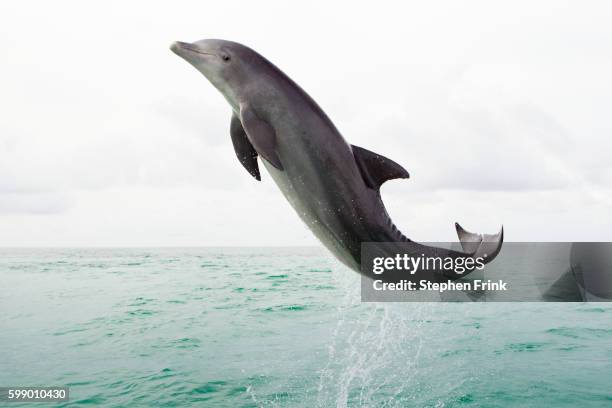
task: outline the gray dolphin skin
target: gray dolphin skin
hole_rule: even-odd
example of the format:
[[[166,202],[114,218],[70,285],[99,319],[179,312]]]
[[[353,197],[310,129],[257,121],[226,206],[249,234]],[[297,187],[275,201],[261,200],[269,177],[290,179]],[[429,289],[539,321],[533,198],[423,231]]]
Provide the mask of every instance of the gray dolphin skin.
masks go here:
[[[500,250],[503,240],[503,229],[496,235],[485,235],[469,233],[456,224],[457,231],[464,252],[423,245],[412,241],[403,235],[390,220],[381,198],[379,188],[386,180],[409,177],[408,172],[397,163],[381,155],[348,143],[329,118],[311,97],[277,67],[255,51],[239,43],[215,39],[207,39],[192,43],[176,42],[171,45],[171,50],[195,67],[222,93],[232,109],[230,133],[238,160],[255,179],[260,180],[257,156],[297,213],[320,241],[342,262],[356,271],[369,275],[367,271],[361,271],[361,244],[365,242],[399,243],[411,253],[426,256],[449,256],[455,258],[479,257],[486,255],[485,262],[490,262]],[[449,278],[460,278],[451,273]]]

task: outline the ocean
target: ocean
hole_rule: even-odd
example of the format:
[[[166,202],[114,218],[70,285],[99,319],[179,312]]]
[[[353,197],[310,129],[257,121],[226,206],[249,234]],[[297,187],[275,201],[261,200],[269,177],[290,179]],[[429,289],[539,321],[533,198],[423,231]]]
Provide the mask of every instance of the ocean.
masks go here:
[[[150,407],[554,407],[612,407],[612,303],[360,303],[360,277],[337,263],[320,248],[172,248],[90,249],[63,248],[59,249],[0,249],[0,386],[69,386],[71,401],[63,403],[16,403],[9,406],[30,407],[61,406]]]

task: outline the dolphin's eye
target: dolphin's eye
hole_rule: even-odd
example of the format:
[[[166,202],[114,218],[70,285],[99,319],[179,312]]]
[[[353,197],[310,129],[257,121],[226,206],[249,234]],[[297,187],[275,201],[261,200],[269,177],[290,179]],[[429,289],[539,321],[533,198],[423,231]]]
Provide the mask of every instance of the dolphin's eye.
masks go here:
[[[227,54],[222,54],[221,57],[224,60],[222,61],[228,62],[230,60],[230,56]]]

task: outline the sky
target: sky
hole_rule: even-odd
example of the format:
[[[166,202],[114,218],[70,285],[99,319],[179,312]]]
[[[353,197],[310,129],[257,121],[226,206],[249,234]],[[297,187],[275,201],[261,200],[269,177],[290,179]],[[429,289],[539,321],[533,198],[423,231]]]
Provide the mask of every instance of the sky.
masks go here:
[[[410,171],[411,179],[390,181],[382,187],[383,199],[395,224],[406,236],[419,241],[456,241],[453,223],[458,220],[467,230],[493,233],[504,224],[506,241],[612,241],[612,152],[610,109],[612,105],[612,6],[606,2],[527,1],[503,2],[327,2],[271,2],[2,1],[0,11],[0,246],[232,246],[317,245],[316,239],[301,222],[265,171],[258,183],[236,161],[229,135],[230,109],[223,97],[192,67],[169,50],[170,42],[220,38],[242,42],[266,56],[299,84],[319,103],[348,141],[391,158]]]

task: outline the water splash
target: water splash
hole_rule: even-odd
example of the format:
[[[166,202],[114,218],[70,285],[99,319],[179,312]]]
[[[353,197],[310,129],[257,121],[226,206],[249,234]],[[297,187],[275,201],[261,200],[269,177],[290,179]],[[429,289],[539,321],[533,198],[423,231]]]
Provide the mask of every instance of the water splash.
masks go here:
[[[328,349],[328,359],[319,376],[317,406],[322,407],[333,405],[337,407],[358,406],[400,406],[410,392],[412,381],[418,373],[419,358],[422,345],[420,333],[422,321],[420,317],[425,310],[422,304],[398,305],[379,303],[362,304],[360,300],[360,279],[351,271],[339,264],[334,264],[333,276],[341,292],[345,293],[337,309],[336,325],[332,333]]]

